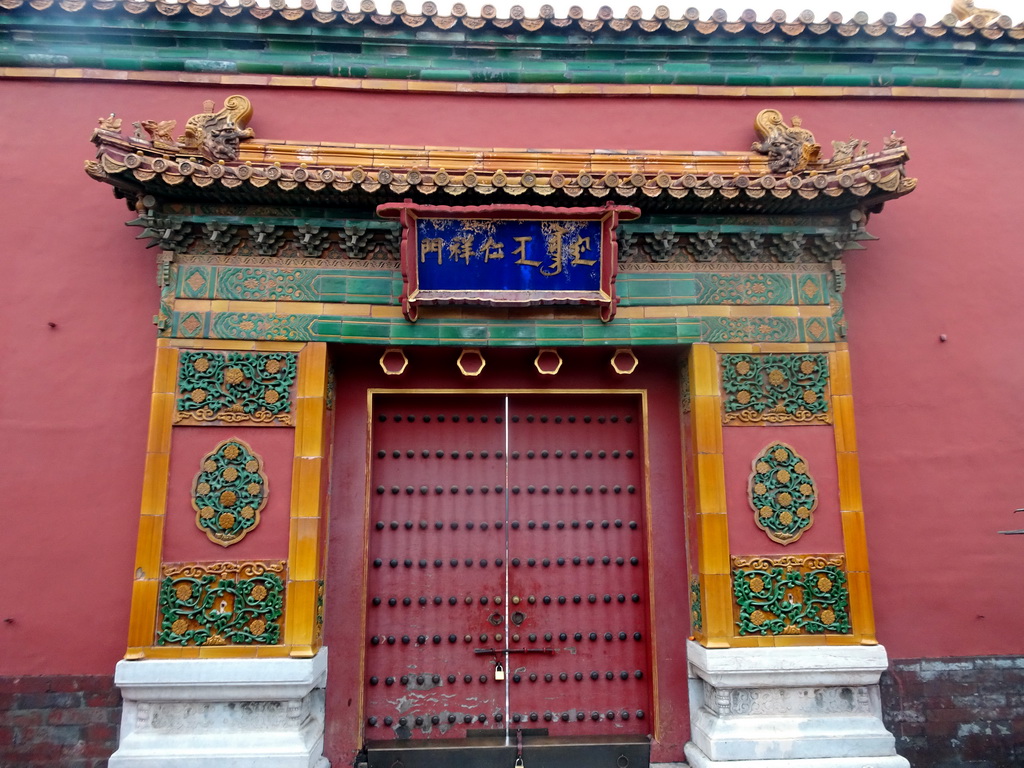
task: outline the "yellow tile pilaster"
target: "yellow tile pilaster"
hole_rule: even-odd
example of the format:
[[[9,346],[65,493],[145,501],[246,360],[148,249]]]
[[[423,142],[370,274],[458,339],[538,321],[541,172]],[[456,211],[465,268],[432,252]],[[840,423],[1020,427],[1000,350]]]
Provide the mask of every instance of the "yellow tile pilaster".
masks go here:
[[[323,489],[329,451],[329,436],[325,429],[326,401],[329,360],[326,343],[307,343],[299,354],[295,407],[295,429],[290,518],[288,580],[286,588],[284,642],[291,647],[290,655],[297,657],[311,656],[316,652],[319,641],[317,630],[318,581],[322,572],[323,543],[320,539],[326,528],[322,520],[326,513]]]
[[[689,447],[694,465],[694,498],[697,526],[698,548],[698,570],[702,587],[702,601],[704,613],[703,644],[709,647],[728,647],[733,633],[732,596],[722,433],[721,408],[717,354],[708,344],[694,344],[691,348],[688,371],[691,402],[691,431],[693,445]]]
[[[127,642],[128,646],[127,658],[140,658],[145,655],[144,647],[152,645],[155,631],[164,525],[165,521],[172,425],[178,361],[178,350],[158,342],[155,360],[145,466],[136,552],[132,599]]]
[[[877,644],[873,611],[857,449],[848,348],[846,344],[837,344],[835,351],[830,353],[830,383],[838,475],[840,510],[847,570],[852,628],[853,635],[862,644]]]

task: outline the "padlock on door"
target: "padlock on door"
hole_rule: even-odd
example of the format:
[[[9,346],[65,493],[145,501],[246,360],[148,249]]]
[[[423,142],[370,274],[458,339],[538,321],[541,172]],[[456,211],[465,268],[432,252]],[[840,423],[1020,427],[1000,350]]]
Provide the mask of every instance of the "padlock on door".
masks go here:
[[[514,764],[514,768],[524,768],[524,764],[523,760],[521,756],[518,756]]]
[[[497,663],[495,667],[495,681],[503,681],[505,678],[505,673],[503,667],[501,663]]]

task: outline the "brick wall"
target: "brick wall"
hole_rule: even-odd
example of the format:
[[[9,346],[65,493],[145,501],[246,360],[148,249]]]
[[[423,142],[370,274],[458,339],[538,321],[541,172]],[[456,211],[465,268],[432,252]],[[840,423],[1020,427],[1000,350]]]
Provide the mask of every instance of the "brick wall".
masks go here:
[[[908,758],[913,768],[1018,768],[1024,765],[1024,658],[1003,656],[907,660],[893,660],[881,680],[882,704],[886,726],[896,735],[898,753]]]
[[[110,755],[116,748],[121,712],[121,699],[111,676],[58,676],[0,677],[0,767],[15,768],[22,766],[59,766],[63,768],[97,768],[105,766]]]

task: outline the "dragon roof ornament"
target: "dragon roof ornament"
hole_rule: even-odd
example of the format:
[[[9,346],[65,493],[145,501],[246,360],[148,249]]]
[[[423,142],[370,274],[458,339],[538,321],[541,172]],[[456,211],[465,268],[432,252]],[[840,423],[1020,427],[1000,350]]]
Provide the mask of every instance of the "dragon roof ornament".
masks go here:
[[[492,150],[318,143],[307,146],[282,141],[256,140],[247,125],[253,108],[246,97],[230,96],[220,111],[208,110],[189,119],[183,136],[172,139],[173,121],[140,121],[133,136],[120,134],[121,120],[113,115],[101,118],[92,138],[98,149],[96,159],[85,162],[87,174],[110,185],[133,202],[146,195],[168,199],[225,200],[327,205],[356,201],[368,205],[403,196],[438,202],[461,196],[464,203],[480,203],[517,198],[518,202],[574,198],[620,200],[648,198],[647,208],[691,212],[765,211],[794,212],[872,206],[912,191],[917,181],[905,175],[904,164],[909,158],[903,139],[892,133],[879,152],[868,153],[865,141],[832,142],[833,156],[823,160],[813,136],[796,118],[788,126],[778,110],[762,109],[754,123],[759,139],[748,152],[633,152],[550,150]]]

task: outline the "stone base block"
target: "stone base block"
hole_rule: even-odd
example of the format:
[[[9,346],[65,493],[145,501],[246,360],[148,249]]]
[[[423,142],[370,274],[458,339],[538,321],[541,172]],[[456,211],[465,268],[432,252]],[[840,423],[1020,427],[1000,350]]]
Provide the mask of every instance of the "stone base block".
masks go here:
[[[330,768],[323,754],[324,728],[324,691],[327,669],[326,648],[311,659],[200,659],[119,661],[114,677],[124,699],[119,747],[109,761],[110,768],[272,768]]]
[[[691,704],[691,741],[686,747],[686,756],[693,768],[887,768],[909,768],[909,763],[895,753],[894,738],[882,724],[878,681],[888,662],[882,646],[812,646],[767,648],[707,649],[691,641],[688,645]]]
[[[822,758],[771,760],[717,761],[711,760],[691,743],[685,747],[685,755],[688,761],[689,768],[908,768],[909,763],[902,757],[897,756],[870,758],[857,757],[839,758]]]

